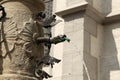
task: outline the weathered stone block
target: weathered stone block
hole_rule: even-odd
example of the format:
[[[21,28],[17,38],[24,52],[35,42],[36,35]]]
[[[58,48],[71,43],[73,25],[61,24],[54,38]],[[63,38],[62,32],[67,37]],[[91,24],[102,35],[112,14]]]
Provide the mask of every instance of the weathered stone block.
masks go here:
[[[97,63],[97,58],[96,58],[92,56],[90,54],[84,53],[84,65],[83,66],[85,69],[84,69],[85,71],[84,72],[86,72],[86,76],[84,76],[86,80],[86,76],[92,80],[97,80],[97,70],[98,70],[98,63]],[[84,74],[85,74],[85,73]]]
[[[84,26],[84,23],[83,12],[77,12],[77,13],[66,15],[68,16],[64,16],[65,23],[64,27],[65,25],[64,29],[64,32],[67,33],[74,31],[74,32],[82,30]]]
[[[86,0],[77,0],[71,1],[73,0],[67,0],[66,3],[67,1],[67,6],[72,6],[78,4],[79,4],[85,1]]]
[[[83,51],[89,54],[92,52],[90,52],[91,50],[91,40],[90,33],[89,33],[86,31],[84,31],[84,50]]]
[[[97,35],[97,24],[93,19],[88,16],[85,16],[84,29],[92,35],[95,36]]]

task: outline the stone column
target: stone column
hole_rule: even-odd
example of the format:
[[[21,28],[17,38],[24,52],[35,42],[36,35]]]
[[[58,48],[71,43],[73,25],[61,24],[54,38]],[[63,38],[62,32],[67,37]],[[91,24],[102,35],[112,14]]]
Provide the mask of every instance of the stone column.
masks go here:
[[[35,23],[33,19],[34,15],[39,12],[44,10],[44,5],[42,1],[40,0],[10,0],[3,1],[5,0],[1,1],[2,7],[3,5],[7,14],[5,21],[3,23],[3,28],[1,28],[1,41],[2,39],[5,41],[1,42],[1,45],[0,50],[1,48],[0,54],[2,55],[0,58],[0,80],[40,80],[36,78],[34,74],[36,62],[36,59],[41,58],[44,49],[42,44],[38,45],[33,41],[33,37],[34,33],[36,33],[40,36],[44,36],[43,35],[42,27],[38,27]],[[0,26],[1,24],[3,22],[0,22]]]

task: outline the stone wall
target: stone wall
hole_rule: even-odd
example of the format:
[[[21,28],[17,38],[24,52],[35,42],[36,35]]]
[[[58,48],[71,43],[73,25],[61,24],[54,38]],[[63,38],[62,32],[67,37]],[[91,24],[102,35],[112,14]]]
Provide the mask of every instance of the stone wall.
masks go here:
[[[104,30],[104,36],[105,34],[104,41],[104,46],[103,50],[104,48],[103,52],[100,57],[100,67],[101,71],[100,69],[101,75],[101,79],[99,80],[115,80],[119,79],[120,63],[120,54],[119,56],[120,48],[120,41],[119,36],[120,38],[120,32],[119,34],[120,30],[120,26],[119,22],[115,22],[117,23],[110,23],[105,25]]]
[[[103,39],[103,26],[98,23],[93,19],[87,15],[85,16],[84,31],[84,51],[83,49],[84,55],[84,79],[82,80],[97,80],[99,76],[99,57],[101,53],[103,42],[102,43]]]
[[[68,44],[69,43],[64,43],[63,49],[63,53],[62,56],[63,56],[62,60],[62,64],[61,69],[62,67],[62,73],[61,78],[55,78],[58,80],[98,80],[99,76],[97,75],[101,74],[99,72],[99,56],[101,53],[103,42],[103,26],[98,22],[101,21],[96,18],[99,18],[94,11],[90,11],[93,9],[91,8],[90,8],[86,11],[82,10],[84,9],[86,4],[85,1],[81,2],[81,4],[78,0],[79,3],[75,3],[68,6],[70,7],[60,12],[61,11],[55,12],[60,15],[61,15],[64,20],[64,32],[71,40],[72,41]],[[72,6],[75,6],[75,4],[80,6],[77,8],[78,7],[73,8]],[[69,2],[68,2],[69,4],[71,3]],[[79,7],[79,11],[78,9]]]
[[[77,59],[76,57],[76,63],[79,62],[81,63],[78,65],[73,65],[84,70],[80,72],[76,72],[79,74],[83,74],[83,77],[79,77],[80,80],[119,80],[119,72],[120,74],[119,67],[120,60],[119,53],[119,26],[120,26],[119,22],[120,18],[119,5],[120,1],[118,0],[76,0],[71,2],[71,0],[66,0],[62,1],[56,1],[56,6],[54,12],[60,16],[65,20],[64,31],[64,33],[68,34],[68,36],[70,35],[71,40],[73,41],[70,41],[76,45],[80,45],[75,47],[77,47],[80,49],[81,45],[78,44],[81,43],[82,43],[83,51],[80,56],[82,58]],[[71,69],[73,69],[72,68],[70,64],[71,63],[72,65],[71,55],[75,55],[75,52],[78,50],[75,50],[73,54],[69,55],[72,51],[71,50],[75,48],[71,45],[67,46],[65,42],[65,45],[63,49],[63,58],[64,59],[63,62],[64,65],[67,64],[66,67],[62,67],[63,69],[63,75],[64,73],[68,74],[69,73],[74,74]],[[79,19],[72,18],[74,17],[78,17],[78,15],[76,15],[76,12],[81,12],[84,11],[85,9],[85,13],[82,14],[84,15],[83,17],[82,15],[80,19],[84,19],[79,22]],[[78,37],[81,33],[82,35],[82,37],[80,39],[78,38],[74,40],[72,40],[73,39],[72,37],[76,38],[75,37],[76,33]],[[67,78],[66,77],[62,79],[71,79],[75,80],[71,74],[71,77]],[[82,32],[77,33],[76,31],[74,32],[73,32],[75,28],[81,31]],[[78,29],[78,27],[76,26],[80,26],[82,27]],[[70,65],[68,68],[66,68],[68,64],[69,65]],[[59,3],[62,3],[62,5],[57,4]],[[67,48],[71,48],[72,49],[70,50]],[[75,22],[73,21],[76,20],[78,21]],[[82,59],[85,61],[80,61]],[[80,66],[83,65],[83,68]],[[82,13],[79,13],[79,14],[80,15]],[[75,23],[77,22],[78,22],[77,24]]]
[[[53,69],[48,68],[48,70],[53,76],[54,77],[47,80],[119,80],[120,68],[120,57],[119,53],[120,49],[120,43],[119,39],[120,33],[120,24],[119,22],[120,18],[119,5],[120,1],[118,0],[73,0],[75,1],[69,0],[54,0],[54,9],[53,13],[56,13],[62,21],[62,22],[57,25],[52,29],[53,33],[53,37],[59,34],[66,34],[71,40],[70,44],[66,42],[58,44],[59,45],[52,46],[52,55],[62,60],[59,64],[55,65]],[[1,61],[0,59],[0,63],[3,63],[2,59]],[[0,66],[1,71],[2,70],[2,66]]]
[[[84,0],[73,0],[75,1],[71,0],[66,0],[66,6],[68,7],[82,3]]]
[[[75,79],[82,80],[119,80],[120,69],[119,68],[120,63],[119,48],[119,26],[120,26],[119,22],[120,18],[119,5],[120,1],[118,0],[73,0],[75,1],[67,0],[54,0],[54,13],[55,13],[61,17],[64,21],[64,25],[61,26],[64,27],[64,31],[61,33],[64,33],[68,35],[69,38],[70,36],[71,42],[70,44],[64,43],[61,47],[59,46],[63,53],[61,56],[63,56],[61,65],[59,67],[61,66],[61,74],[58,79],[58,77],[57,76],[56,80],[77,80]],[[79,77],[72,76],[75,74],[75,75],[79,75]],[[80,54],[78,54],[79,52],[77,51],[80,51]],[[78,36],[80,37],[76,37],[76,35]],[[53,70],[57,70],[57,68]],[[58,75],[56,74],[55,74],[56,76]],[[74,57],[75,59],[72,58]],[[75,64],[78,63],[80,64]],[[73,67],[74,64],[74,69]],[[76,71],[77,70],[78,70],[80,71]],[[74,73],[75,70],[76,72]]]
[[[83,70],[82,72],[83,68],[83,35],[84,29],[83,31],[84,17],[83,19],[84,12],[78,12],[73,14],[67,15],[63,17],[65,21],[64,32],[71,40],[71,42],[69,43],[64,43],[63,57],[62,61],[63,59],[62,73],[63,77],[62,75],[62,80],[76,80],[83,79]],[[80,67],[77,67],[78,66]]]

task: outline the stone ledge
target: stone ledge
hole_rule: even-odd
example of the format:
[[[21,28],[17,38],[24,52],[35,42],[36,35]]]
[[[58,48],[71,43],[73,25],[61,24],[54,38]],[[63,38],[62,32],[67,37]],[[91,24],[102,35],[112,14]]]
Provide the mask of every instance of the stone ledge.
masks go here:
[[[86,9],[86,15],[93,19],[97,22],[102,24],[105,18],[105,16],[101,13],[95,9],[95,8],[90,5],[88,5]]]
[[[86,2],[82,3],[78,5],[72,6],[57,12],[54,13],[60,16],[64,16],[68,14],[74,13],[79,11],[83,11],[87,9],[86,8],[88,4],[88,3]]]
[[[89,16],[95,20],[96,21],[100,23],[102,23],[103,19],[104,21],[104,16],[99,12],[95,9],[93,9],[95,8],[91,6],[86,2],[84,2],[78,5],[73,6],[63,10],[59,11],[54,14],[57,14],[59,16],[63,16],[77,12],[81,11],[82,13],[82,11],[87,12],[85,14]]]
[[[111,13],[105,16],[105,15],[101,13],[93,7],[86,2],[84,2],[78,5],[73,6],[62,10],[60,11],[55,12],[55,14],[57,14],[59,16],[63,16],[77,12],[81,11],[82,13],[82,11],[86,12],[85,15],[87,15],[93,19],[97,22],[101,24],[103,24],[112,23],[117,21],[120,20],[120,13]]]
[[[118,14],[110,14],[106,16],[103,24],[112,23],[120,20],[120,13],[116,13]]]

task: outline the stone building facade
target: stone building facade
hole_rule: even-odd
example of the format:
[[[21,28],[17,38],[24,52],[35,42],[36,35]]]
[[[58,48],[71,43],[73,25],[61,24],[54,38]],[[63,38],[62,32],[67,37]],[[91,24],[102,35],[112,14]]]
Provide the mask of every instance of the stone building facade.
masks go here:
[[[48,80],[119,80],[120,78],[120,52],[119,54],[120,48],[120,41],[119,37],[120,33],[120,21],[119,23],[120,17],[120,1],[118,0],[54,0],[53,3],[53,13],[57,14],[60,19],[64,21],[60,23],[53,28],[54,35],[61,34],[66,34],[71,39],[71,43],[62,43],[58,45],[55,45],[53,49],[53,55],[58,57],[63,60],[62,61],[61,63],[56,65],[53,69],[51,73],[52,73],[54,77]]]
[[[120,4],[119,6],[120,2],[119,0],[47,0],[49,1],[53,1],[53,14],[57,14],[57,19],[59,19],[63,21],[61,22],[52,28],[52,35],[55,36],[59,34],[65,34],[71,39],[71,43],[64,42],[66,43],[61,43],[57,45],[52,45],[51,54],[53,56],[58,58],[62,60],[60,63],[55,65],[53,69],[49,68],[43,68],[49,73],[54,76],[53,77],[46,80],[119,80],[120,72],[120,53],[119,55],[120,49],[120,22],[119,24],[120,16],[120,9],[119,11]],[[41,7],[41,3],[35,2],[40,0],[34,0],[36,1],[32,2],[30,0],[23,0],[24,4],[25,2],[24,1],[29,1],[29,5],[27,2],[27,7],[22,4],[18,2],[14,2],[9,4],[4,4],[5,8],[6,6],[8,11],[12,9],[13,10],[17,10],[15,13],[11,11],[12,12],[8,13],[8,17],[12,18],[12,16],[16,15],[20,16],[19,17],[24,15],[25,19],[18,19],[18,16],[17,18],[13,19],[19,25],[18,27],[20,30],[19,26],[21,26],[21,23],[28,21],[32,14],[35,13],[40,10],[43,10],[43,7]],[[8,72],[9,68],[9,66],[8,68],[10,61],[8,56],[4,61],[1,57],[0,60],[0,64],[4,64],[4,66],[0,65],[0,71],[1,75],[0,76],[0,80],[30,80],[37,80],[37,79],[27,74],[25,75],[17,75],[13,72],[15,74],[11,74],[7,72],[5,72],[2,76],[3,71],[2,71],[4,67]],[[12,67],[12,70],[16,69],[17,70],[19,69],[16,67]],[[16,14],[18,11],[21,15]],[[43,50],[42,46],[41,48],[41,52]],[[16,7],[11,7],[14,5]],[[28,71],[30,70],[26,69],[24,69]],[[17,53],[16,55],[13,56],[17,56]],[[19,1],[21,0],[16,0]],[[6,62],[5,64],[3,63]]]

